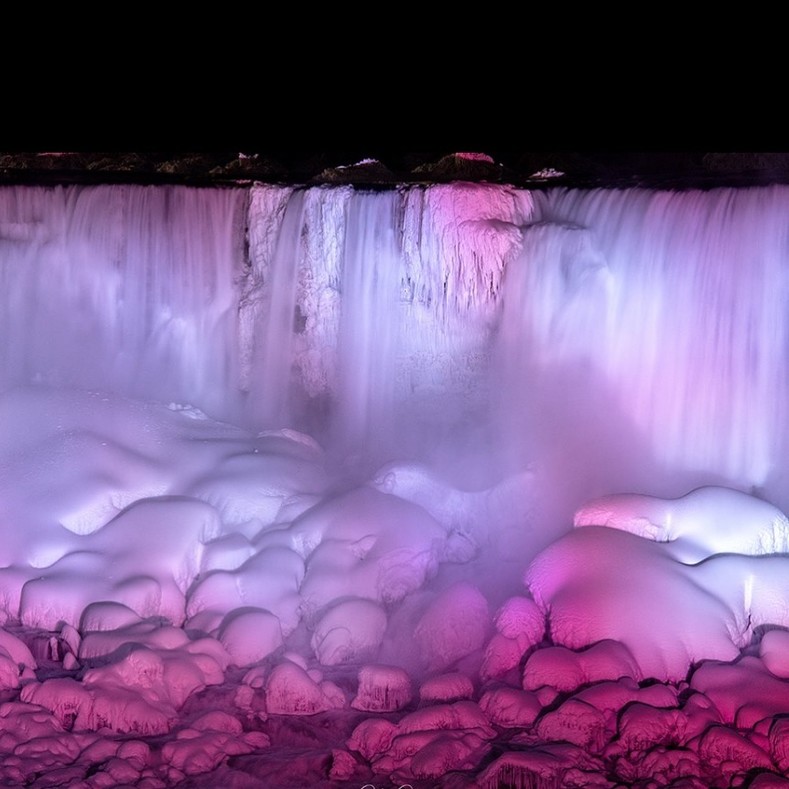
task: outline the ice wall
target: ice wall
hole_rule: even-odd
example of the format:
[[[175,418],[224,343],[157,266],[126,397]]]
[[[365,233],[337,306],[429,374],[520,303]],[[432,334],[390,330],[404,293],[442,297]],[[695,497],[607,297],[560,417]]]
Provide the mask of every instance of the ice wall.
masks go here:
[[[640,190],[554,190],[538,193],[491,185],[452,184],[371,192],[349,188],[257,186],[248,189],[119,186],[0,188],[0,389],[36,382],[106,390],[164,402],[191,403],[217,418],[257,429],[289,426],[307,430],[332,446],[377,457],[484,455],[485,464],[550,463],[581,481],[579,499],[633,487],[635,467],[697,475],[746,487],[779,486],[785,429],[787,314],[787,187],[671,193]],[[685,487],[648,491],[678,495]]]

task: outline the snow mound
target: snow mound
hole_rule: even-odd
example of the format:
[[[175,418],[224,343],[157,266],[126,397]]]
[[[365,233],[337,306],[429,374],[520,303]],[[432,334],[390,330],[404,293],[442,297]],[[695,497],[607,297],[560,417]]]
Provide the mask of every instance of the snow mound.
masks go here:
[[[789,632],[784,630],[771,630],[765,633],[759,645],[759,656],[769,671],[774,675],[783,679],[789,679]]]
[[[734,724],[740,728],[750,728],[760,721],[786,712],[789,708],[789,684],[772,675],[758,658],[745,656],[735,665],[706,662],[692,675],[691,686],[708,698],[720,713],[723,723]]]
[[[576,698],[572,698],[567,700],[556,709],[545,713],[538,722],[536,728],[537,735],[545,741],[568,742],[582,748],[587,752],[597,754],[601,752],[611,735],[606,726],[606,718],[598,709]]]
[[[344,600],[331,607],[321,618],[315,628],[311,641],[311,645],[320,663],[327,666],[374,657],[382,641],[387,625],[386,614],[381,606],[369,600]]]
[[[279,648],[283,642],[280,620],[270,612],[262,609],[237,609],[225,618],[219,631],[218,638],[234,664],[240,667],[246,667],[258,662]]]
[[[526,573],[526,584],[541,610],[550,613],[550,635],[554,642],[572,649],[577,649],[608,639],[621,642],[633,656],[644,677],[677,680],[685,678],[692,663],[703,659],[732,660],[740,654],[736,641],[744,628],[727,601],[703,586],[707,572],[724,580],[711,563],[726,557],[711,559],[699,568],[684,565],[675,560],[666,546],[616,529],[590,526],[574,530],[550,546],[533,560]]]
[[[438,595],[430,604],[415,627],[414,638],[423,659],[431,670],[445,669],[460,659],[481,648],[490,627],[490,615],[487,601],[477,587],[467,582],[459,582]]]
[[[419,689],[420,702],[425,703],[441,702],[445,703],[467,699],[471,699],[474,694],[474,687],[470,678],[460,673],[452,673],[429,678],[422,683]]]
[[[437,778],[449,771],[474,769],[490,750],[489,741],[495,736],[495,732],[478,706],[472,702],[462,701],[452,704],[438,705],[419,710],[403,717],[397,725],[378,719],[368,720],[357,726],[348,742],[349,749],[358,752],[370,762],[374,772],[392,774],[404,779],[416,777]]]
[[[83,632],[109,631],[140,623],[142,618],[127,606],[116,602],[103,601],[89,604],[84,610],[80,619],[79,628]]]
[[[266,708],[269,713],[283,715],[311,715],[344,706],[344,694],[332,683],[325,681],[318,683],[301,667],[289,661],[284,661],[273,668],[266,682]]]
[[[304,562],[297,553],[286,547],[264,547],[235,570],[220,570],[207,573],[197,580],[189,592],[186,608],[187,615],[192,619],[204,612],[212,612],[225,615],[238,608],[251,607],[267,610],[278,618],[285,638],[295,629],[300,621],[300,605],[299,588],[304,576]]]
[[[626,531],[648,539],[671,543],[671,553],[682,561],[694,562],[719,553],[755,555],[789,552],[789,521],[783,513],[768,502],[730,488],[710,486],[699,488],[677,499],[663,499],[639,494],[620,494],[602,497],[586,504],[575,513],[574,527],[605,526]]]
[[[545,633],[545,617],[533,600],[525,597],[517,596],[510,598],[503,603],[495,615],[495,625],[498,632],[505,637],[512,639],[525,638],[529,646],[538,644],[542,639]]]
[[[379,665],[369,665],[361,667],[358,677],[359,684],[356,696],[351,703],[352,708],[359,710],[377,712],[393,712],[399,710],[408,705],[411,701],[413,693],[411,680],[406,671],[399,667]]]
[[[602,762],[591,756],[585,754],[583,750],[570,744],[549,744],[524,750],[507,752],[491,763],[478,777],[478,785],[483,789],[498,789],[504,786],[511,786],[523,789],[530,787],[560,787],[566,788],[577,787],[610,786],[610,783],[598,784],[593,782],[594,777],[585,771],[603,773]]]
[[[371,761],[389,749],[397,733],[397,724],[382,718],[368,718],[356,726],[347,742],[348,749],[357,752],[367,761]]]
[[[487,524],[496,523],[498,529],[508,529],[511,521],[522,527],[532,512],[535,493],[535,475],[529,470],[506,478],[492,487],[479,490],[465,490],[455,486],[426,464],[411,462],[391,462],[378,470],[370,485],[380,492],[393,495],[422,507],[451,534],[466,537],[471,553],[461,560],[467,560],[488,538]]]
[[[527,690],[537,690],[546,686],[561,692],[571,691],[587,684],[626,677],[640,679],[640,671],[633,658],[623,645],[614,641],[602,641],[582,651],[576,652],[563,647],[550,647],[534,652],[526,662],[523,673],[523,687]]]
[[[480,670],[480,676],[483,680],[504,678],[510,671],[519,667],[521,659],[531,646],[528,637],[522,635],[515,638],[508,638],[497,632],[488,643],[484,651],[483,660]]]
[[[485,692],[479,702],[480,707],[487,716],[492,724],[506,728],[526,728],[532,725],[542,710],[542,706],[535,694],[530,692],[508,687],[501,687]]]
[[[384,603],[396,602],[422,586],[435,572],[443,554],[446,537],[444,529],[420,507],[369,488],[358,488],[313,508],[296,520],[287,531],[287,537],[293,549],[306,559],[306,574],[300,590],[305,610],[315,611],[336,600],[346,597],[362,597]]]

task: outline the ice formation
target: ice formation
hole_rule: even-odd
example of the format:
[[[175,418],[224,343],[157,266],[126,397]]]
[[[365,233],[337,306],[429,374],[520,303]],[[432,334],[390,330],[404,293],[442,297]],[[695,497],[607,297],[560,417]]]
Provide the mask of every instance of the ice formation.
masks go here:
[[[709,486],[697,489],[678,499],[670,500],[644,495],[611,495],[589,502],[576,512],[574,522],[575,527],[595,525],[623,530],[659,542],[669,543],[670,552],[683,562],[696,562],[716,554],[727,553],[754,555],[789,553],[789,521],[783,513],[770,503],[733,489]]]
[[[780,786],[789,772],[789,586],[785,352],[789,287],[785,187],[699,192],[524,190],[484,183],[375,190],[267,186],[217,190],[135,187],[0,188],[0,683],[0,784],[39,787],[334,786]]]

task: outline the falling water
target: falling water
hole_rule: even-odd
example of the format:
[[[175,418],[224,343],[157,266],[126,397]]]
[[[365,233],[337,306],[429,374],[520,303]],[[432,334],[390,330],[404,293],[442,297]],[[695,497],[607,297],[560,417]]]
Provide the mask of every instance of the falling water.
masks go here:
[[[526,230],[521,258],[511,270],[515,304],[505,304],[505,350],[527,342],[511,384],[525,392],[528,381],[538,381],[560,368],[590,395],[605,391],[608,405],[589,417],[606,425],[615,413],[641,436],[642,447],[667,469],[716,473],[740,485],[762,486],[779,468],[786,416],[787,286],[789,282],[786,209],[789,192],[783,187],[679,193],[640,191],[553,192],[536,196],[535,224]],[[617,431],[613,429],[604,440],[617,449]]]
[[[226,383],[239,375],[236,342],[237,283],[242,271],[242,236],[245,193],[240,190],[165,189],[121,186],[117,187],[3,188],[0,196],[0,389],[31,382],[112,390],[128,395],[183,402],[199,400],[202,408],[226,414],[233,395]]]
[[[250,190],[135,187],[12,187],[0,189],[0,332],[0,381],[3,389],[29,382],[102,389],[162,401],[188,402],[217,417],[255,428],[296,427],[351,450],[375,452],[378,459],[399,454],[481,450],[471,434],[488,435],[489,461],[523,465],[554,453],[557,464],[596,466],[589,494],[604,493],[622,468],[637,464],[723,479],[742,487],[771,485],[782,477],[786,425],[787,223],[789,192],[785,187],[676,193],[641,190],[558,190],[536,193],[496,186],[461,184],[367,192],[349,189],[255,186]]]

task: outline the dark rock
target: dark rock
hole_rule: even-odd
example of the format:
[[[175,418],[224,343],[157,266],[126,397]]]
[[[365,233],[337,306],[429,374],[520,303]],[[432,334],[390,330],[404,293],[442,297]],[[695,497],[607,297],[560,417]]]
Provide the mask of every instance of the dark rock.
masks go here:
[[[468,181],[489,181],[498,182],[502,180],[502,166],[497,164],[490,155],[480,153],[453,153],[440,159],[436,162],[419,165],[412,171],[412,175],[428,181],[445,182],[461,180]]]

